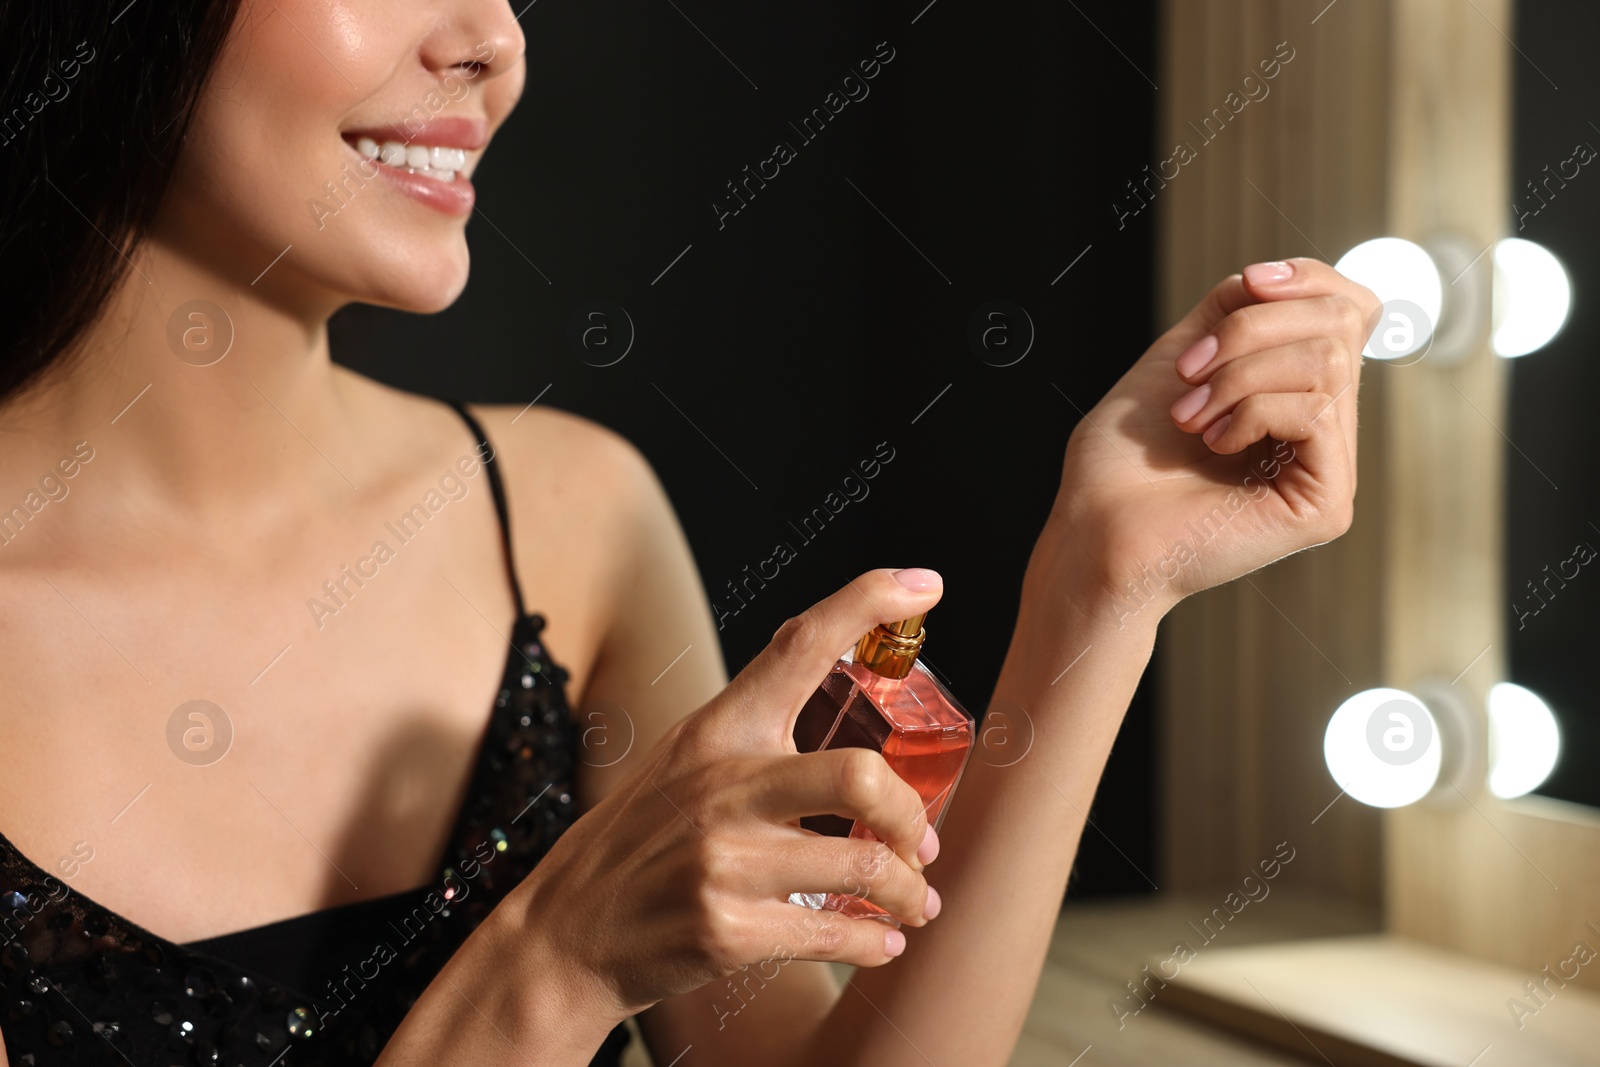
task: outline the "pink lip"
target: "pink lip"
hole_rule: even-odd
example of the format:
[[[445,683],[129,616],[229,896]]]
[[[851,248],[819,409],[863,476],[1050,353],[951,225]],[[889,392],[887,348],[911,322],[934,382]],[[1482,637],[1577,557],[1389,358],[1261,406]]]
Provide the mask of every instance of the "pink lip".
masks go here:
[[[472,151],[481,150],[488,142],[487,120],[480,118],[453,117],[437,117],[417,122],[406,122],[348,129],[341,133],[350,144],[364,135],[381,144],[389,140],[407,144],[416,143],[430,146],[456,148]]]
[[[412,172],[404,168],[380,164],[377,160],[368,160],[350,147],[363,175],[370,176],[374,169],[406,195],[435,210],[452,217],[466,217],[471,213],[475,204],[475,186],[462,172],[449,182]],[[440,147],[459,147],[454,145],[440,145]]]

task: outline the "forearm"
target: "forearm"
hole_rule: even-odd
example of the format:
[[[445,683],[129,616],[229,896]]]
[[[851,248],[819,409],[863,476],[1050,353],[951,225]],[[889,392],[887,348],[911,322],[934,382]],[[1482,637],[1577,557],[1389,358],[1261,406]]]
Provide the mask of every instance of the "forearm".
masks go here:
[[[469,1063],[493,1067],[585,1067],[610,1030],[621,1020],[603,997],[590,992],[588,985],[569,976],[552,953],[543,950],[528,922],[529,907],[521,890],[511,893],[470,936],[419,998],[381,1054],[376,1067]]]
[[[1158,606],[1122,619],[1092,577],[1081,571],[1064,533],[1056,540],[1042,541],[1030,563],[1017,624],[990,708],[1010,716],[1006,749],[985,749],[981,738],[941,830],[941,854],[928,870],[929,881],[942,895],[943,911],[928,927],[910,932],[906,955],[887,967],[858,972],[819,1034],[808,1063],[922,1064],[937,1049],[937,1060],[971,1066],[1007,1062],[1033,995],[1082,831],[1110,748],[1153,647]],[[1031,720],[1033,745],[1019,760],[1015,750],[1025,744]]]

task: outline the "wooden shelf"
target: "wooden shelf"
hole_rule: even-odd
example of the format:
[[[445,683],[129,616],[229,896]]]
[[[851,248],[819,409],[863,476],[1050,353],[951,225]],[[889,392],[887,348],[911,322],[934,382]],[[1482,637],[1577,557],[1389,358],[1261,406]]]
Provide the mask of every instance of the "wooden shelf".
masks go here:
[[[1534,1007],[1523,986],[1536,975],[1458,955],[1396,937],[1377,934],[1202,951],[1160,992],[1153,1003],[1206,1019],[1222,1027],[1332,1067],[1570,1067],[1600,1064],[1600,997],[1572,985],[1550,981],[1551,994],[1536,1014],[1514,1017],[1507,1000]]]

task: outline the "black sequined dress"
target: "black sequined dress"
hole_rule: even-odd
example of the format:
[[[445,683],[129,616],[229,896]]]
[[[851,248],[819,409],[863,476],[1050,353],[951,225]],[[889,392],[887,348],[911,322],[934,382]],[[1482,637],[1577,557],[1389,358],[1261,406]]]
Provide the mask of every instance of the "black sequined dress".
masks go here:
[[[551,659],[541,637],[544,618],[527,612],[512,568],[517,617],[502,684],[483,736],[468,791],[431,885],[387,897],[333,908],[200,942],[176,944],[97,904],[30,860],[0,834],[0,1026],[11,1067],[129,1064],[135,1067],[346,1067],[372,1063],[417,998],[491,909],[531,871],[577,816],[573,795],[578,736],[564,690],[567,673]],[[472,415],[455,406],[479,441],[500,521],[509,569],[511,551],[504,489],[486,437]],[[616,1067],[629,1037],[619,1026],[592,1060],[594,1067]]]

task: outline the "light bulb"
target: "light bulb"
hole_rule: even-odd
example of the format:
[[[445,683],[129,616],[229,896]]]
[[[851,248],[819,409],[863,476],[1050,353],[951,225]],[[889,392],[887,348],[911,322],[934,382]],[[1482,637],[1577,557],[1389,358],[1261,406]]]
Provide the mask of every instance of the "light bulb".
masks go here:
[[[1384,808],[1402,807],[1421,799],[1432,790],[1440,775],[1442,749],[1438,725],[1430,711],[1417,697],[1400,689],[1378,688],[1361,691],[1341,704],[1330,719],[1324,738],[1324,760],[1334,780],[1345,793],[1364,804]]]
[[[1384,237],[1363,242],[1345,253],[1334,266],[1338,272],[1368,288],[1384,304],[1380,316],[1363,352],[1364,357],[1382,360],[1395,360],[1425,351],[1432,338],[1442,308],[1445,286],[1433,257],[1418,244],[1400,238]]]
[[[1560,735],[1557,721],[1550,707],[1535,693],[1519,685],[1503,682],[1492,686],[1488,696],[1490,739],[1490,768],[1488,786],[1493,795],[1503,798],[1522,796],[1538,787],[1554,769],[1560,750]]]
[[[1521,356],[1543,347],[1559,332],[1567,319],[1571,303],[1571,284],[1567,272],[1555,255],[1541,245],[1521,238],[1506,238],[1496,244],[1493,251],[1492,312],[1492,347],[1496,354],[1506,357]]]

